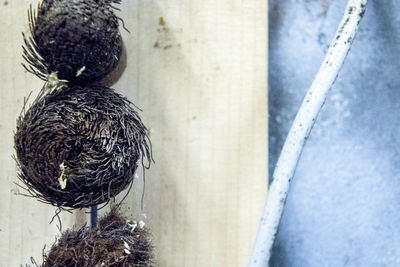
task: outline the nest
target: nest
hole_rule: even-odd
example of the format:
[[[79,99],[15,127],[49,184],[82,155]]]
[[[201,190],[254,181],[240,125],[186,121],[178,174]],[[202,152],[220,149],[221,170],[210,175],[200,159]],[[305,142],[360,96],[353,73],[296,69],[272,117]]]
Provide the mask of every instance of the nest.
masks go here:
[[[30,108],[22,113],[17,121],[17,128],[14,139],[16,152],[16,160],[19,168],[18,177],[25,185],[29,193],[41,201],[58,207],[81,208],[95,205],[106,202],[132,184],[135,172],[140,164],[148,169],[151,161],[151,143],[146,133],[147,131],[138,114],[127,99],[118,94],[114,90],[103,86],[69,87],[64,85],[47,93],[46,85]]]
[[[29,10],[30,36],[24,36],[25,43],[23,56],[29,65],[24,67],[45,81],[50,73],[57,72],[59,78],[80,85],[99,80],[111,72],[118,64],[122,51],[122,39],[118,28],[120,19],[113,13],[113,3],[119,4],[120,0],[43,0],[39,5],[37,11]]]
[[[114,207],[109,214],[105,215],[99,222],[99,227],[94,229],[86,227],[76,230],[69,230],[65,231],[44,257],[43,267],[62,267],[77,266],[81,267],[120,266],[133,266],[137,267],[154,266],[152,262],[152,251],[153,247],[148,229],[141,223],[128,220]]]

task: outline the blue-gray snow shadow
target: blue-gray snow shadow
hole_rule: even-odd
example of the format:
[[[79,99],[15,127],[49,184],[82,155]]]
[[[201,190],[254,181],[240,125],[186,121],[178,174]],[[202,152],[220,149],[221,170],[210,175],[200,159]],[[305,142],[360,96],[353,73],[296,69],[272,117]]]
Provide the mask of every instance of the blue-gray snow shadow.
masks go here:
[[[398,73],[400,66],[399,28],[400,20],[396,11],[400,10],[400,1],[378,1],[370,0],[365,17],[346,61],[319,117],[303,152],[292,184],[269,266],[400,266],[400,79]],[[326,45],[333,36],[347,1],[290,1],[292,5],[284,5],[282,1],[270,1],[270,6],[278,5],[286,8],[284,17],[274,16],[281,19],[275,33],[279,38],[270,39],[270,157],[274,163],[299,105],[317,70],[326,50],[324,36],[326,36]],[[270,12],[281,9],[275,6]],[[274,22],[270,13],[270,25]],[[275,97],[285,99],[271,99]]]

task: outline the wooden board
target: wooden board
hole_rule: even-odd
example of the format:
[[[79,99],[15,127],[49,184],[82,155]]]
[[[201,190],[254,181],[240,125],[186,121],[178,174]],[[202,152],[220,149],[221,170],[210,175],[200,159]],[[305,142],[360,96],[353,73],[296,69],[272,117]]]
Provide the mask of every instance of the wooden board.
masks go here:
[[[124,0],[120,14],[131,33],[123,32],[126,53],[120,69],[121,75],[113,87],[143,109],[142,118],[150,130],[156,164],[146,173],[145,209],[146,218],[142,217],[152,230],[156,249],[156,262],[160,266],[246,266],[266,195],[267,179],[267,1],[216,0],[192,1],[163,0],[129,1]],[[52,209],[31,199],[13,195],[12,190],[15,177],[15,165],[10,157],[13,152],[12,138],[16,117],[22,107],[23,99],[31,90],[38,90],[42,83],[29,74],[24,74],[21,65],[21,33],[27,26],[26,9],[32,1],[8,1],[8,6],[1,0],[0,5],[0,42],[1,142],[1,193],[0,215],[4,218],[0,222],[0,251],[0,261],[8,266],[15,266],[28,261],[31,255],[40,257],[42,244],[53,240],[57,231],[55,225],[47,225],[53,213]],[[140,176],[125,202],[133,214],[140,216],[140,199],[142,191],[142,180]],[[63,227],[70,226],[75,216],[63,213]]]

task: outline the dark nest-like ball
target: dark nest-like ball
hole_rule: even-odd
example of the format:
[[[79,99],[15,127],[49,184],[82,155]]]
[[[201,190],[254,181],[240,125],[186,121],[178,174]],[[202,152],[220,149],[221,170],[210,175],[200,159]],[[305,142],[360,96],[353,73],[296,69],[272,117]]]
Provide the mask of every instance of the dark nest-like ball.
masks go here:
[[[71,87],[63,86],[50,92],[46,92],[46,85],[39,96],[28,110],[24,110],[17,121],[17,128],[14,139],[16,152],[16,160],[19,168],[18,177],[25,185],[31,195],[46,203],[59,207],[80,208],[87,207],[106,202],[132,184],[134,174],[139,164],[149,168],[151,159],[151,147],[146,128],[130,102],[110,88],[92,85],[84,87]]]
[[[68,81],[74,84],[83,84],[99,80],[111,72],[118,64],[122,51],[122,39],[118,28],[120,19],[114,13],[112,3],[119,3],[121,0],[43,0],[35,13],[31,8],[29,12],[30,36],[24,36],[25,44],[23,57],[28,63],[27,70],[46,80],[46,76],[56,71],[59,79]]]
[[[149,230],[140,222],[127,220],[117,209],[112,209],[110,213],[106,215],[99,222],[99,227],[94,229],[90,229],[86,227],[76,230],[68,230],[64,231],[58,240],[44,257],[44,262],[42,267],[75,267],[73,266],[85,267],[116,266],[147,267],[154,266],[152,262],[152,253],[153,247]]]

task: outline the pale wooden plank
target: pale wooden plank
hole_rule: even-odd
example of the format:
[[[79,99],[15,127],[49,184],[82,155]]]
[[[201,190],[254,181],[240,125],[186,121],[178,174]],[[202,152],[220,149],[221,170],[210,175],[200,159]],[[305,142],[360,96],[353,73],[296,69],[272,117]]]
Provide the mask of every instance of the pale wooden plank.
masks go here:
[[[124,2],[122,17],[132,33],[124,33],[124,39],[127,50],[127,66],[121,78],[114,86],[143,109],[142,117],[150,129],[156,163],[147,174],[145,212],[155,238],[157,261],[161,266],[246,266],[266,194],[267,180],[267,1],[207,0],[203,1],[138,1]],[[126,201],[132,208],[132,212],[140,215],[140,200],[142,185],[139,180]]]
[[[156,259],[160,266],[245,266],[250,252],[266,192],[267,168],[267,1],[210,0],[198,1],[123,1],[121,14],[132,33],[123,33],[127,56],[125,72],[114,87],[141,107],[143,119],[150,129],[156,163],[148,173],[145,204],[146,221],[153,230],[156,248]],[[46,225],[52,213],[50,208],[32,200],[12,195],[10,188],[15,178],[15,167],[9,156],[12,152],[12,132],[15,126],[15,118],[22,105],[22,98],[32,89],[40,88],[40,82],[28,74],[16,75],[23,72],[20,66],[20,33],[26,25],[26,8],[31,1],[9,1],[9,5],[0,7],[0,34],[1,62],[0,66],[1,100],[1,123],[2,175],[7,181],[2,180],[0,214],[5,220],[0,220],[0,249],[7,253],[0,260],[11,266],[27,261],[29,255],[38,255],[42,244],[54,239],[55,227]],[[139,204],[142,185],[138,182],[126,200],[132,213],[140,214]],[[26,228],[32,224],[35,230],[36,242],[22,244],[30,235]],[[63,215],[64,227],[69,225],[75,217]],[[24,218],[33,222],[21,224]],[[161,16],[166,24],[160,23]]]

